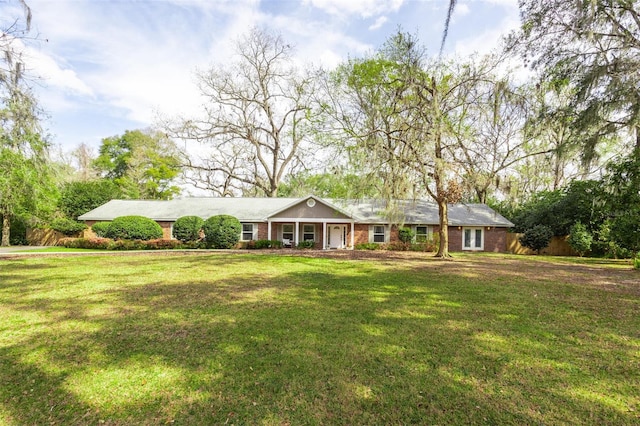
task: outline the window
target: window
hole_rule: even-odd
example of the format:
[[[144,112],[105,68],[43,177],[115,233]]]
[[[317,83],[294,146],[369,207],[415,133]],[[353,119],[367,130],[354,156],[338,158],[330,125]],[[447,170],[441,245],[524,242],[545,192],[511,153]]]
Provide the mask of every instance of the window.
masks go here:
[[[373,242],[378,243],[383,243],[386,241],[385,238],[385,226],[383,226],[377,225],[373,227]]]
[[[463,249],[468,250],[483,250],[483,228],[464,228],[463,233]]]
[[[250,223],[243,223],[242,226],[242,234],[241,239],[242,241],[246,241],[253,240],[254,230],[254,224]]]
[[[294,241],[294,225],[292,224],[283,224],[282,227],[282,239],[286,239],[290,241]]]
[[[430,232],[429,231],[429,227],[420,225],[415,227],[415,241],[418,243],[429,241]]]
[[[311,224],[307,224],[303,225],[303,241],[315,241],[315,225]]]

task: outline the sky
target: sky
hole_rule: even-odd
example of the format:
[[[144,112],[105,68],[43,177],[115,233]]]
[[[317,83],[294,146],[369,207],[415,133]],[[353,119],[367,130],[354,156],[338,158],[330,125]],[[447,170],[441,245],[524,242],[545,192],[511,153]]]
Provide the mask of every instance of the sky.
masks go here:
[[[254,26],[278,33],[293,47],[297,62],[330,69],[350,57],[361,57],[376,50],[399,28],[416,36],[432,55],[438,55],[449,0],[50,0],[26,0],[32,11],[32,33],[36,39],[25,41],[25,62],[31,76],[31,84],[46,115],[43,125],[53,145],[67,153],[83,143],[97,149],[104,138],[123,134],[126,130],[143,129],[153,126],[159,116],[194,115],[203,109],[196,85],[195,72],[232,60],[235,42]],[[450,27],[444,54],[464,57],[475,53],[486,53],[498,46],[500,37],[519,25],[517,0],[459,0]],[[4,25],[22,16],[17,0],[0,0],[0,24]]]

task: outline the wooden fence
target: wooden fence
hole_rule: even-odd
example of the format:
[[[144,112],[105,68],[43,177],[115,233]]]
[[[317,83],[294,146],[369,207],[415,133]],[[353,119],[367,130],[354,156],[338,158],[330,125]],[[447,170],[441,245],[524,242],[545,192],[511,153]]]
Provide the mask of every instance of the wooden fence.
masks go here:
[[[553,236],[549,245],[544,249],[542,250],[540,254],[555,256],[575,256],[579,255],[570,246],[567,241],[567,237],[557,237]],[[520,254],[531,255],[536,253],[530,249],[524,247],[520,244],[519,239],[524,234],[518,233],[507,233],[507,252],[515,254]]]

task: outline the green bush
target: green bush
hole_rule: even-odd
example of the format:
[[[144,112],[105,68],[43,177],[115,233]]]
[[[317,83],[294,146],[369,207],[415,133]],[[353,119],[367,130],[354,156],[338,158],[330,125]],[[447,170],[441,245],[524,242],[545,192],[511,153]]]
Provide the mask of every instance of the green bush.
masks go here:
[[[395,251],[408,251],[410,247],[411,244],[408,242],[394,241],[396,242],[391,242],[386,245],[386,250]]]
[[[415,237],[415,232],[414,232],[409,228],[403,227],[405,228],[400,228],[398,231],[398,236],[399,240],[403,243],[407,243],[408,244],[412,242]]]
[[[297,244],[296,248],[301,249],[311,249],[315,247],[315,242],[313,241],[301,241]]]
[[[183,244],[176,240],[172,240],[158,239],[145,241],[141,240],[119,240],[115,241],[107,238],[63,238],[58,241],[57,245],[69,248],[100,249],[105,250],[153,250],[176,249],[184,248]]]
[[[75,235],[87,228],[86,224],[71,219],[65,218],[55,218],[50,224],[50,228],[67,236],[71,236]]]
[[[105,250],[111,248],[114,242],[110,239],[104,238],[61,238],[57,243],[58,246],[62,246],[68,248],[98,249]]]
[[[282,248],[282,242],[278,240],[257,240],[253,241],[253,240],[248,242],[247,247],[249,249],[264,249],[275,248],[277,249]]]
[[[408,249],[409,251],[422,252],[435,252],[437,247],[435,246],[433,241],[426,241],[424,242],[411,244]]]
[[[574,251],[575,251],[581,256],[590,251],[593,241],[593,237],[586,227],[581,222],[577,222],[572,226],[570,230],[570,234],[568,239],[568,243]]]
[[[197,216],[185,216],[177,219],[173,227],[173,236],[178,240],[183,242],[194,241],[198,241],[200,238],[200,232],[202,229],[204,223],[203,219]]]
[[[109,225],[105,236],[115,240],[149,240],[162,238],[163,234],[162,229],[159,224],[151,219],[141,216],[120,216],[122,217],[115,218]]]
[[[92,231],[99,237],[105,237],[110,224],[110,222],[98,222],[94,224],[93,224],[91,228]]]
[[[640,270],[640,253],[638,254],[637,254],[633,261],[634,269]]]
[[[361,243],[355,245],[355,249],[358,250],[379,250],[383,248],[384,247],[380,244],[376,243]]]
[[[208,247],[216,249],[229,249],[234,247],[239,242],[241,230],[241,225],[238,219],[229,215],[216,215],[218,216],[213,216],[204,221],[203,226],[203,230],[205,234],[205,240]]]
[[[553,235],[553,231],[548,227],[544,225],[536,225],[531,228],[526,230],[520,240],[521,245],[535,251],[535,252],[540,253],[541,250],[547,247]]]

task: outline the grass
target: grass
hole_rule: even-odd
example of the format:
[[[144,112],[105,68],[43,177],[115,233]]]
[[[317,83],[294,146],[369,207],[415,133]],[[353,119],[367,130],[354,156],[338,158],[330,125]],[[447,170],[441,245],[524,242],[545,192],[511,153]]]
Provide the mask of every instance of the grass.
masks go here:
[[[152,254],[0,259],[0,425],[40,424],[250,424],[255,425],[362,424],[639,424],[640,414],[640,273],[617,265],[557,263],[522,257],[465,255],[450,263],[415,254],[375,259],[339,259],[253,253],[196,254],[156,253]]]
[[[47,247],[33,249],[32,248],[15,251],[21,253],[55,253],[76,252],[96,252],[96,250],[90,249],[75,248],[71,248],[55,246]]]

